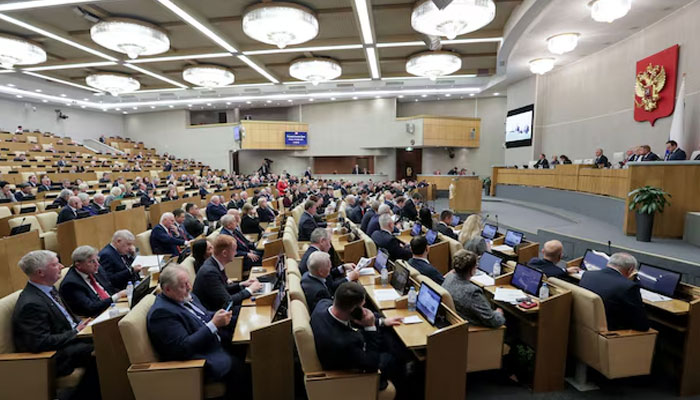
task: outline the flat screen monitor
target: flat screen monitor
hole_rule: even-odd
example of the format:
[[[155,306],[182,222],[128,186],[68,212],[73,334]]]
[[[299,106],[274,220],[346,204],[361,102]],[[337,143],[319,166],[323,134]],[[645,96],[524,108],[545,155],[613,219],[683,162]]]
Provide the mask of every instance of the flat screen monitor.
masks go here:
[[[524,147],[532,145],[534,113],[534,105],[529,105],[521,108],[508,111],[506,121],[505,144],[507,148]]]
[[[425,236],[429,246],[435,243],[437,239],[437,232],[433,230],[428,230]]]
[[[486,239],[493,240],[497,234],[497,227],[494,225],[489,224],[485,224],[481,235]]]
[[[415,223],[412,228],[411,232],[411,236],[416,236],[420,234],[422,230],[422,227],[420,223]]]
[[[580,267],[580,269],[585,271],[592,270],[600,270],[606,267],[610,257],[604,252],[587,249],[583,257]]]
[[[496,256],[488,252],[482,254],[479,260],[478,269],[489,275],[493,275],[495,264],[500,266],[502,262],[502,258]]]
[[[521,264],[517,264],[512,277],[511,283],[514,287],[518,288],[531,295],[537,296],[539,291],[543,275],[542,272]]]
[[[234,140],[236,141],[240,141],[241,139],[240,129],[240,125],[237,125],[233,127],[234,136]]]
[[[285,287],[284,280],[281,280],[282,283],[281,283],[274,301],[273,302],[272,309],[272,313],[273,319],[276,317],[282,303],[285,297]]]
[[[391,284],[394,288],[399,294],[404,295],[408,286],[409,278],[410,275],[408,270],[397,263],[395,263],[391,281]]]
[[[416,307],[419,312],[431,325],[435,325],[436,318],[441,300],[440,294],[429,287],[423,282],[421,284],[417,298],[417,302]]]
[[[133,292],[132,303],[130,306],[132,308],[138,304],[145,296],[154,291],[156,287],[150,288],[150,278],[146,277],[135,287]]]
[[[673,296],[681,277],[679,273],[642,263],[637,274],[639,281],[641,287],[648,290],[667,296]]]
[[[509,230],[507,230],[504,241],[504,245],[505,244],[513,248],[517,247],[521,242],[523,238],[523,233],[515,231]]]
[[[374,266],[377,271],[381,272],[381,269],[386,267],[386,265],[388,258],[388,254],[383,251],[379,250],[375,258],[374,262]]]
[[[455,226],[459,225],[460,221],[460,217],[456,215],[453,215],[450,224],[451,226]]]

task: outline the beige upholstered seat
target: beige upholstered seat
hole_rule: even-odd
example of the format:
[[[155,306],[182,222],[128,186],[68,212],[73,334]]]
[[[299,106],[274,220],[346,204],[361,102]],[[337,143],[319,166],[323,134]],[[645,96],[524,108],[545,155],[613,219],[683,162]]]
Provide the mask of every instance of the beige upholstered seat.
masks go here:
[[[292,274],[296,275],[300,280],[301,278],[301,273],[299,269],[298,262],[297,260],[290,259],[286,259],[285,261],[287,269],[287,275]]]
[[[32,215],[23,217],[19,216],[8,220],[8,225],[11,229],[22,224],[23,225],[30,224],[30,231],[38,231],[42,244],[42,248],[50,251],[58,252],[58,242],[56,230],[44,231],[39,221],[38,216]],[[47,213],[48,214],[53,214],[54,219],[53,223],[55,228],[57,214],[53,212]],[[50,219],[51,215],[41,217],[44,219]],[[45,220],[46,226],[51,226],[49,222]]]
[[[292,273],[288,275],[288,280],[289,300],[297,300],[303,303],[308,311],[308,304],[300,282],[300,278],[296,275]]]
[[[608,331],[607,323],[603,301],[596,293],[556,278],[548,279],[555,285],[571,291],[573,296],[570,332],[569,351],[582,362],[598,371],[609,379],[645,375],[649,375],[653,357],[655,342],[658,332],[652,329],[646,332],[629,330],[619,331]]]
[[[8,217],[12,215],[12,213],[9,207],[7,206],[1,206],[0,209],[0,218],[3,218]]]
[[[194,257],[190,256],[189,256],[179,264],[186,269],[188,273],[190,281],[191,284],[194,285],[196,274],[194,266],[195,261]]]
[[[147,315],[156,298],[153,294],[149,294],[140,301],[119,323],[119,328],[128,356],[131,365],[127,373],[136,400],[150,400],[154,398],[163,398],[184,400],[220,397],[225,393],[225,386],[220,383],[204,385],[203,380],[203,374],[204,360],[197,360],[177,362],[159,362],[158,357],[150,342],[147,329]]]
[[[298,243],[296,239],[296,234],[292,232],[291,228],[287,225],[283,234],[283,242],[285,254],[288,258],[296,260],[300,260],[300,257],[298,249]]]
[[[145,255],[151,255],[153,254],[150,243],[151,230],[137,234],[135,238],[135,245],[139,248],[140,254]]]

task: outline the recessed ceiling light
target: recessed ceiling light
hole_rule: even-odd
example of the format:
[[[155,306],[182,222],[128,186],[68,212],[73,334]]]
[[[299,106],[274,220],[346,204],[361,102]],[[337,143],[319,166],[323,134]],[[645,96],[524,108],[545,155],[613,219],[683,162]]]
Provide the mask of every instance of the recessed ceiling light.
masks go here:
[[[423,97],[423,98],[427,97],[427,94],[422,94],[421,97]]]
[[[273,102],[271,100],[267,100],[266,103],[268,103],[268,104]]]
[[[192,107],[194,105],[192,104],[188,104],[188,107]]]
[[[40,89],[36,89],[35,92],[40,93],[43,91]]]
[[[291,99],[286,100],[289,102],[293,102],[293,100]]]
[[[126,111],[121,112],[124,114],[128,114],[128,112]]]
[[[209,106],[212,106],[212,103],[208,103],[205,105]]]
[[[444,95],[446,96],[444,97],[449,97],[452,95],[448,93]]]
[[[66,94],[62,94],[59,96],[63,97],[66,97]]]
[[[246,101],[246,104],[252,104],[252,102],[250,101]]]
[[[150,106],[151,109],[155,109],[157,107],[155,106]]]
[[[44,103],[48,103],[48,100],[45,99],[41,101]]]
[[[82,105],[81,108],[84,109],[87,107],[84,105]]]
[[[72,105],[69,103],[65,103],[67,104],[65,105],[70,107]]]
[[[121,108],[115,108],[116,111],[121,111]]]
[[[355,96],[354,95],[353,100],[357,100],[358,98],[359,97]]]
[[[87,98],[83,98],[83,101],[89,101],[89,99]]]
[[[382,97],[380,96],[375,96],[375,99],[379,99]]]
[[[470,97],[474,97],[476,95],[474,93],[470,93],[469,95]]]
[[[10,87],[14,87],[17,85],[11,84],[13,83],[8,83],[7,86]]]
[[[404,95],[399,95],[398,98],[404,98]]]
[[[499,94],[501,93],[497,92],[492,94],[495,96],[501,95]]]
[[[23,98],[23,96],[21,95],[16,95],[17,98]]]
[[[169,105],[169,108],[174,108],[174,105]]]
[[[138,107],[132,107],[133,110],[138,110]]]
[[[420,100],[418,99],[413,100],[416,102],[417,102]]]
[[[312,102],[314,101],[314,98],[310,98],[309,101]]]
[[[226,105],[230,105],[233,103],[229,102],[226,102]]]
[[[335,97],[331,97],[330,100],[334,101],[337,99]]]

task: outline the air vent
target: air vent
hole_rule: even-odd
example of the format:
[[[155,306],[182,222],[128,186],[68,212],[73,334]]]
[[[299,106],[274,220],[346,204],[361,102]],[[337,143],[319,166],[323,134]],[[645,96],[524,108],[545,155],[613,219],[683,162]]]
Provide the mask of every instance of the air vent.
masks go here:
[[[254,88],[245,88],[244,91],[246,93],[261,93],[260,89]]]
[[[385,86],[403,86],[404,84],[404,82],[402,81],[387,81],[385,84]]]
[[[205,95],[213,96],[218,94],[217,93],[216,91],[208,90],[204,90],[200,92],[200,94]]]
[[[300,85],[294,85],[292,86],[288,86],[287,89],[292,90],[306,90],[306,86]]]
[[[339,83],[335,85],[337,86],[335,87],[340,88],[353,88],[354,86],[354,84],[350,83]]]
[[[161,93],[159,96],[159,98],[164,99],[172,99],[176,98],[176,95],[172,93]]]
[[[441,80],[443,79],[437,81],[438,86],[439,85],[454,85],[455,83],[455,81],[453,80]]]

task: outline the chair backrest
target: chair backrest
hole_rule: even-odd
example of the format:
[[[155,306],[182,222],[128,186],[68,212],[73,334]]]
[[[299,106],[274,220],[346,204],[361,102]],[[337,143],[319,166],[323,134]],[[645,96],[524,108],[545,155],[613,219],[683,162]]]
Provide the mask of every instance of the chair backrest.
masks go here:
[[[290,310],[292,322],[293,333],[302,368],[305,374],[322,371],[323,369],[316,353],[314,338],[310,323],[310,316],[305,305],[300,300],[292,300]]]
[[[287,226],[283,235],[283,244],[285,253],[287,257],[293,259],[298,260],[300,259],[298,250],[298,246],[295,234],[291,232],[291,227]]]
[[[24,225],[31,224],[30,231],[37,231],[41,234],[44,232],[41,227],[35,215],[28,215],[30,216],[23,217],[19,216],[15,218],[8,219],[8,224],[11,229],[20,225],[20,224]]]
[[[140,233],[135,236],[135,242],[137,247],[139,248],[140,254],[145,255],[153,255],[152,249],[150,243],[151,230]]]
[[[613,155],[612,160],[613,164],[616,164],[620,162],[624,161],[624,157],[625,153],[623,152],[614,152]]]
[[[195,277],[196,279],[196,274],[194,266],[195,261],[194,257],[190,256],[189,256],[179,264],[187,270],[189,277],[191,286],[192,285],[194,285]]]
[[[43,232],[48,232],[56,228],[57,222],[58,213],[56,212],[50,211],[42,213],[36,215],[36,218]]]
[[[376,256],[377,254],[377,247],[373,240],[367,235],[362,232],[358,228],[358,232],[361,232],[360,236],[364,243],[365,244],[365,248],[366,256],[370,258]]]
[[[690,158],[691,161],[696,159],[695,158],[699,155],[700,155],[700,150],[695,150],[697,151],[693,151]]]
[[[152,346],[148,335],[147,326],[147,315],[156,298],[152,293],[146,296],[123,318],[118,323],[120,332],[131,364],[157,362],[158,358],[155,351]]]
[[[456,309],[451,295],[448,291],[428,277],[421,274],[418,278],[418,282],[424,283],[437,292],[441,297],[441,302],[447,306],[450,310],[456,311]]]
[[[290,274],[296,275],[300,280],[301,278],[301,273],[298,266],[298,261],[293,259],[289,258],[285,260],[288,276]]]
[[[7,206],[0,206],[0,218],[3,218],[8,217],[12,215],[12,213],[9,207]]]
[[[288,277],[288,282],[289,296],[291,300],[296,300],[301,301],[308,310],[308,304],[305,295],[301,286],[300,279],[297,275],[291,273]]]
[[[572,323],[596,332],[607,331],[607,322],[605,312],[604,304],[601,298],[596,293],[581,287],[556,278],[551,278],[547,281],[552,281],[553,285],[572,291],[572,313],[571,317]]]
[[[302,215],[304,211],[303,207],[303,203],[300,205],[299,205],[292,210],[292,216],[294,220],[295,223],[298,224],[301,216]]]
[[[0,299],[0,354],[15,353],[15,347],[13,339],[13,330],[12,319],[15,307],[21,291],[19,290]]]

